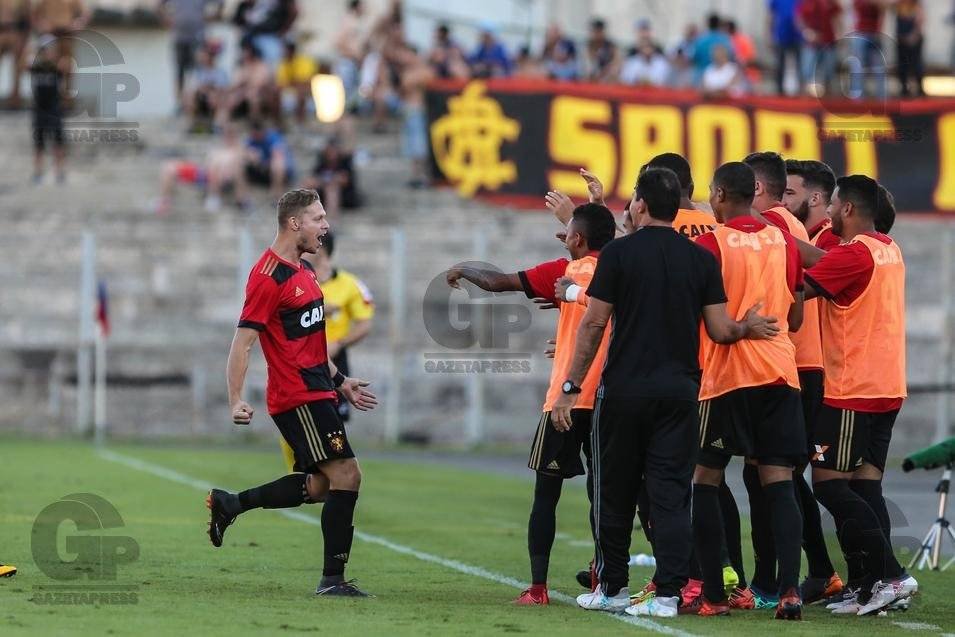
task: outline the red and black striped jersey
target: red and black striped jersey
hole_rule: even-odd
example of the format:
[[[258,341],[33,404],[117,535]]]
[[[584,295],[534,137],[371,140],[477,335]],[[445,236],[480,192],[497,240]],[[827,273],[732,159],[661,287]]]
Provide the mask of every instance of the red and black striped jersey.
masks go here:
[[[260,339],[268,370],[267,395],[267,408],[272,415],[288,411],[311,401],[336,398],[336,394],[328,365],[324,310],[324,298],[312,266],[303,259],[298,266],[286,261],[268,248],[253,268],[248,280],[244,305],[238,327],[252,328],[260,332]]]

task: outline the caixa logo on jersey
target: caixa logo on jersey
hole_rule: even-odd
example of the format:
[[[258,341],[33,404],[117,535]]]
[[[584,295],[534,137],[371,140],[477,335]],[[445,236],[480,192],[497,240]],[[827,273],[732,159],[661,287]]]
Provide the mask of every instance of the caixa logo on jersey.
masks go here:
[[[516,336],[530,328],[532,315],[527,303],[518,292],[488,292],[462,279],[460,289],[450,288],[446,280],[446,273],[442,272],[432,280],[425,293],[423,315],[426,331],[434,342],[446,350],[425,352],[425,371],[432,373],[530,373],[530,353],[510,351],[515,347]],[[481,262],[466,262],[458,265],[502,272],[495,265]]]
[[[325,329],[325,321],[323,299],[318,299],[310,303],[297,308],[280,312],[284,332],[287,340],[296,340]]]

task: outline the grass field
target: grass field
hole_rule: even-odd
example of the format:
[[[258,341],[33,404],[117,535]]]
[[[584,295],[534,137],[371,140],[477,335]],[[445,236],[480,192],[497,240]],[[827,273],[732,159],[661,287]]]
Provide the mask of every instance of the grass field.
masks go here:
[[[287,514],[261,510],[248,513],[229,529],[222,549],[213,549],[207,540],[204,492],[210,483],[235,490],[267,481],[282,471],[278,451],[117,445],[102,453],[84,443],[0,439],[0,560],[20,567],[17,577],[0,580],[0,635],[247,634],[428,635],[524,633],[550,635],[665,633],[683,635],[845,634],[890,635],[955,633],[955,573],[916,573],[923,589],[910,611],[883,618],[836,618],[816,607],[807,608],[803,624],[771,622],[769,612],[737,612],[728,618],[681,617],[675,620],[635,621],[579,609],[565,602],[535,609],[509,605],[527,576],[525,528],[532,490],[530,481],[431,464],[367,459],[355,526],[362,534],[355,542],[348,573],[377,598],[365,600],[317,599],[311,595],[320,574],[322,554],[318,506],[303,506]],[[138,586],[136,605],[39,605],[36,587],[63,584],[40,573],[31,556],[31,528],[40,510],[64,496],[82,492],[97,494],[114,504],[126,526],[102,534],[131,536],[139,544],[139,559],[119,567],[115,584]],[[572,575],[591,558],[583,488],[567,486],[562,500],[551,570],[551,587],[572,596],[580,592]],[[651,574],[648,568],[632,568],[632,583],[638,588]],[[632,552],[649,551],[638,530]],[[59,535],[83,534],[65,522]]]

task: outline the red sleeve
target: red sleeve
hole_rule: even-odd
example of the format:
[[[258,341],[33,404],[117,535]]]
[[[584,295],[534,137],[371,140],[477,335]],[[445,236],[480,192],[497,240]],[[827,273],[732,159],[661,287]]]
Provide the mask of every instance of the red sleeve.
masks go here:
[[[554,294],[555,283],[564,275],[569,262],[565,257],[551,261],[542,263],[527,270],[521,271],[518,274],[525,292],[528,298],[538,297],[556,301]]]
[[[835,246],[811,268],[807,270],[805,275],[806,281],[818,291],[820,295],[841,305],[847,305],[857,298],[867,288],[874,269],[874,264],[871,254],[866,246],[859,242]]]
[[[839,245],[841,241],[839,237],[832,232],[831,228],[827,228],[821,232],[816,242],[816,246],[824,251],[828,251]]]
[[[789,232],[789,228],[782,216],[772,210],[768,210],[761,213],[764,218],[778,228],[785,232]]]
[[[803,290],[804,284],[804,273],[801,256],[797,242],[794,236],[787,231],[783,230],[783,235],[786,242],[787,254],[787,282],[791,290],[794,294]]]
[[[712,232],[708,232],[696,238],[695,243],[711,252],[715,257],[719,266],[721,266],[721,252],[715,234]]]
[[[245,327],[254,329],[258,331],[263,331],[271,316],[275,313],[279,303],[279,288],[272,277],[253,273],[248,282],[246,290],[246,296],[238,327]]]

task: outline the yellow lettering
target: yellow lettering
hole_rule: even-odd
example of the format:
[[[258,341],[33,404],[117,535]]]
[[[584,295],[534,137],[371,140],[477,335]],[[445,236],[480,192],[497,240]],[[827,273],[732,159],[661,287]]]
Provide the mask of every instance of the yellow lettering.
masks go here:
[[[943,210],[955,210],[955,145],[951,144],[955,136],[955,113],[949,113],[939,118],[938,125],[939,171],[938,184],[934,193],[933,199],[936,207]]]
[[[708,199],[708,187],[712,176],[718,166],[727,161],[739,161],[748,153],[750,148],[750,126],[748,117],[742,109],[728,106],[700,105],[690,109],[687,117],[688,143],[688,157],[695,179],[694,199]],[[718,139],[721,143],[722,153],[718,157]]]
[[[614,137],[605,130],[594,130],[594,126],[607,126],[611,123],[612,113],[611,102],[581,98],[563,95],[552,99],[549,139],[550,158],[555,162],[577,167],[584,167],[595,174],[606,184],[613,184],[615,180],[615,169],[617,161]],[[548,176],[550,188],[574,196],[587,196],[589,192],[576,167],[572,170],[550,169]]]
[[[878,165],[876,151],[876,142],[881,138],[894,136],[895,132],[893,124],[889,117],[868,115],[861,119],[856,115],[842,115],[827,113],[823,121],[823,133],[828,138],[840,138],[844,140],[846,160],[846,175],[862,174],[878,180]]]
[[[809,159],[818,160],[822,155],[815,116],[801,113],[786,113],[757,110],[755,114],[756,148],[760,150],[775,151],[788,158]]]
[[[682,114],[678,108],[670,106],[650,106],[625,104],[620,106],[619,125],[619,137],[621,141],[621,161],[617,194],[621,199],[629,199],[632,194],[640,167],[658,154],[669,152],[681,153],[683,146],[683,135]]]

